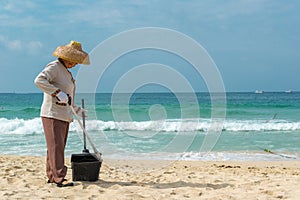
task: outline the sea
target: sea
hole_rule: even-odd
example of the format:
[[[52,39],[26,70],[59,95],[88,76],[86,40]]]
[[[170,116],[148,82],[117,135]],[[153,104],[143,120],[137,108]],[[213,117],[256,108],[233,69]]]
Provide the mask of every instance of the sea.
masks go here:
[[[84,99],[84,107],[88,112],[88,116],[84,122],[90,141],[85,137],[78,121],[83,122],[81,118],[75,119],[70,125],[69,135],[65,152],[66,158],[74,154],[81,153],[83,149],[88,149],[91,153],[95,150],[93,146],[106,158],[113,159],[144,159],[167,160],[216,160],[225,161],[229,160],[244,161],[300,160],[300,92],[265,92],[261,93],[249,92],[229,92],[225,93],[226,100],[222,108],[225,115],[220,119],[215,119],[211,94],[206,92],[173,94],[175,93],[151,93],[115,94],[107,93],[85,94],[76,94],[75,103],[81,106]],[[42,124],[39,115],[43,97],[42,93],[19,94],[15,93],[0,93],[0,153],[10,155],[46,156],[46,147]],[[219,128],[215,130],[211,128],[216,122],[220,124]],[[203,148],[206,144],[210,148]]]

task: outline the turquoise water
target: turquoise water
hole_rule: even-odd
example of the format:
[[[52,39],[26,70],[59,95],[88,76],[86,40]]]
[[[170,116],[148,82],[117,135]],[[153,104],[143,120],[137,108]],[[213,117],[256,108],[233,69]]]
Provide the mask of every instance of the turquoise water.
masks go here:
[[[300,152],[300,92],[289,93],[267,92],[262,94],[248,93],[226,93],[226,114],[220,135],[216,134],[216,144],[212,144],[212,152],[203,152],[201,148],[210,132],[212,118],[212,102],[210,94],[202,93],[192,94],[154,93],[113,94],[78,94],[75,101],[80,106],[81,98],[85,98],[85,105],[88,112],[88,119],[86,123],[86,128],[97,148],[107,158],[137,158],[174,159],[227,160],[266,160],[289,159],[283,156],[299,158]],[[42,102],[42,94],[0,94],[0,153],[5,154],[30,155],[45,155],[45,143],[42,126],[39,116],[40,107]],[[83,147],[82,138],[82,130],[75,120],[71,125],[66,151],[67,156],[81,151]],[[266,153],[263,149],[269,149],[276,154]]]

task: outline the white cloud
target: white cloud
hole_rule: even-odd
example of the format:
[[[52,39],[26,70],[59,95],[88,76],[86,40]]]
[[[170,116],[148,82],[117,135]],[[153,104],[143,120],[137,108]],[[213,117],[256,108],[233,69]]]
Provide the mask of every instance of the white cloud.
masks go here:
[[[29,41],[27,48],[29,53],[34,54],[38,53],[43,46],[42,42],[38,41],[31,41],[30,43]]]
[[[18,51],[22,49],[22,42],[19,40],[14,40],[10,41],[7,41],[7,47],[11,50],[16,51],[14,50]]]
[[[0,36],[0,45],[5,47],[6,49],[11,50],[20,50],[22,48],[21,41],[19,40],[9,40],[5,37],[1,35]]]
[[[70,23],[87,23],[95,25],[101,25],[118,24],[123,23],[124,17],[123,17],[121,12],[118,7],[115,7],[102,2],[100,3],[96,2],[98,3],[90,5],[84,4],[86,5],[78,4],[81,6],[74,6],[74,8],[68,10],[64,13],[61,13],[55,16],[54,17],[62,19],[65,19],[65,22]]]
[[[41,16],[35,15],[41,11],[42,12],[43,12],[41,7],[39,7],[40,5],[31,0],[24,0],[20,1],[10,0],[7,1],[0,1],[0,26],[5,27],[30,27],[40,25],[44,24],[42,22],[43,16]]]
[[[14,9],[14,5],[10,2],[11,3],[7,3],[7,4],[3,6],[3,9],[7,11],[13,11]]]
[[[43,44],[39,41],[31,41],[27,42],[23,41],[17,39],[11,40],[6,37],[2,35],[0,35],[0,49],[2,45],[4,48],[4,50],[8,50],[16,52],[24,51],[29,53],[32,54],[37,53],[43,46]]]
[[[241,1],[230,1],[226,4],[222,4],[222,7],[218,6],[216,10],[216,17],[220,19],[234,18],[237,17],[251,15],[255,15],[253,14],[264,12],[268,6],[272,4],[273,3],[268,1],[270,0],[245,0]]]
[[[234,0],[229,0],[222,2],[217,0],[203,1],[199,1],[196,0],[192,1],[175,1],[174,5],[172,6],[173,12],[183,16],[188,19],[192,21],[221,21],[232,20],[237,19],[243,17],[249,17],[257,15],[266,16],[271,13],[280,12],[287,12],[287,9],[291,8],[290,2],[282,3],[278,1],[268,0],[242,0],[238,1]]]
[[[52,26],[61,24],[62,26],[66,25],[69,26],[71,22],[76,24],[85,23],[93,25],[114,25],[124,23],[124,17],[119,9],[124,10],[119,2],[111,1],[77,1],[71,0],[57,1],[53,1],[45,3],[38,3],[34,1],[28,0],[17,1],[9,0],[5,3],[0,1],[0,26],[7,27],[14,27],[18,28],[23,27],[29,27]]]
[[[37,7],[35,3],[33,1],[29,0],[15,1],[17,0],[9,0],[5,2],[4,3],[2,7],[4,11],[15,13],[28,12],[28,10],[31,10],[36,8]]]

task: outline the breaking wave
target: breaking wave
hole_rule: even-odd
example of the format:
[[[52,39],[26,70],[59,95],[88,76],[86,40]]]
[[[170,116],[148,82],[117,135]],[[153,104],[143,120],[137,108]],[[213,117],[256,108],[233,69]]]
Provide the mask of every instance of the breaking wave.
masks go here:
[[[119,122],[111,121],[91,120],[87,120],[86,123],[87,131],[97,132],[98,131],[144,131],[167,132],[206,132],[210,129],[212,124],[210,119],[166,119],[168,120],[154,121],[141,121]],[[238,132],[254,132],[261,131],[259,132],[270,131],[291,131],[300,130],[300,122],[291,122],[283,120],[272,120],[268,121],[262,120],[226,120],[223,124],[223,131]],[[42,124],[40,118],[28,119],[12,119],[0,118],[0,126],[1,134],[39,134],[43,133],[43,129]],[[82,131],[78,123],[74,122],[75,123],[71,123],[70,131],[78,132]]]

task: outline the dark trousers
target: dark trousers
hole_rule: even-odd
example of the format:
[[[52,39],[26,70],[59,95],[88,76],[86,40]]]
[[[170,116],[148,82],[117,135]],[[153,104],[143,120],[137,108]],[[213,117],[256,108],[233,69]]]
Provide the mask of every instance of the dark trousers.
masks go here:
[[[47,148],[46,171],[47,176],[50,182],[54,182],[57,183],[62,182],[67,173],[67,168],[64,164],[64,152],[67,140],[69,127],[69,122],[67,122],[51,118],[42,117],[42,121],[46,140]]]

